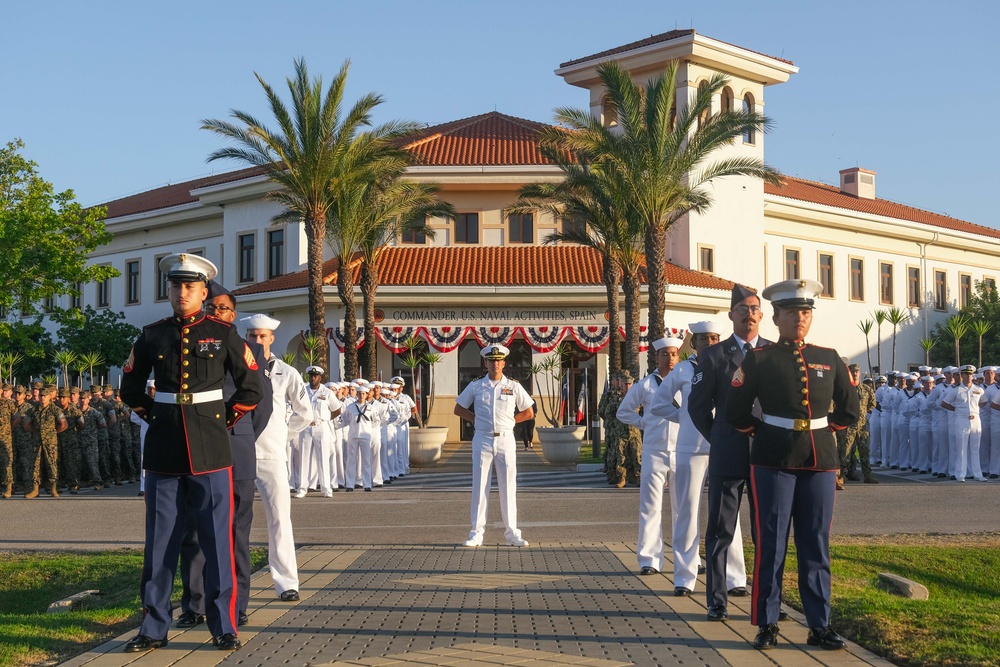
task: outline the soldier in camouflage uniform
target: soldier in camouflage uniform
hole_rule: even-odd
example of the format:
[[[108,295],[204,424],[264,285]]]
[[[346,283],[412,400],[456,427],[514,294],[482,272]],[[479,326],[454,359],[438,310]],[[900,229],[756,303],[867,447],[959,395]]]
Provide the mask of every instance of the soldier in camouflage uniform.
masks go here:
[[[91,406],[91,394],[84,391],[81,395],[81,403],[80,410],[83,421],[83,426],[79,434],[82,465],[82,478],[87,480],[94,485],[95,490],[101,490],[103,481],[99,459],[98,433],[106,430],[106,421],[101,412]]]
[[[23,423],[24,428],[32,434],[35,444],[35,455],[31,465],[33,478],[32,487],[25,495],[26,499],[38,497],[42,459],[44,458],[50,496],[58,497],[57,485],[58,465],[58,433],[63,432],[67,427],[66,419],[58,405],[52,402],[55,392],[47,386],[40,393],[40,403],[31,412],[30,419]]]
[[[119,459],[120,483],[132,483],[134,479],[134,470],[132,464],[131,428],[128,416],[127,408],[120,399],[116,390],[112,395],[111,402],[114,409],[119,441]]]
[[[81,470],[81,448],[79,438],[79,432],[83,427],[83,418],[80,409],[72,404],[70,391],[63,387],[58,393],[60,407],[68,424],[68,428],[58,434],[60,459],[62,463],[62,469],[65,475],[63,479],[71,494],[77,494],[79,489]]]
[[[28,391],[24,386],[18,385],[15,389],[14,397],[17,407],[11,419],[12,440],[15,471],[15,490],[24,491],[31,486],[34,475],[33,470],[34,460],[33,443],[31,435],[24,427],[25,422],[29,421],[34,405],[28,398]]]
[[[91,387],[91,397],[90,406],[100,414],[105,423],[105,428],[99,429],[97,433],[98,443],[98,459],[100,467],[100,478],[104,486],[114,486],[114,481],[112,476],[111,457],[107,424],[107,411],[101,393],[100,386],[95,385]]]
[[[621,402],[633,382],[628,370],[621,370],[612,378],[610,387],[601,398],[598,408],[598,415],[604,419],[606,448],[605,453],[605,469],[609,484],[622,488],[628,483],[638,486],[641,455],[641,435],[638,430],[619,421],[615,415]]]
[[[103,389],[103,408],[108,425],[107,431],[109,447],[109,458],[111,482],[120,485],[124,485],[124,477],[122,467],[122,455],[120,435],[120,429],[117,418],[117,411],[114,404],[113,391],[111,384],[104,384]]]
[[[11,425],[11,418],[18,407],[11,397],[14,388],[5,382],[2,387],[2,397],[0,397],[0,492],[3,498],[11,498],[13,485],[13,449]]]
[[[841,470],[837,479],[837,488],[842,490],[856,447],[861,463],[864,483],[875,484],[879,483],[872,475],[870,463],[870,434],[868,422],[868,414],[875,409],[876,402],[873,389],[860,381],[860,368],[858,364],[850,364],[849,368],[860,399],[860,417],[854,425],[837,432],[838,452],[840,456]]]

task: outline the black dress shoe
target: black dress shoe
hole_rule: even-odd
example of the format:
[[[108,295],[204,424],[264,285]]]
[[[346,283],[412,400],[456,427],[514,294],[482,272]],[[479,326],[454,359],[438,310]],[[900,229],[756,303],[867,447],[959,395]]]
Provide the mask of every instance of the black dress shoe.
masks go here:
[[[728,619],[728,613],[726,607],[721,605],[717,605],[709,608],[707,614],[708,621],[724,621]]]
[[[640,570],[640,575],[651,575],[658,574],[658,570],[651,566],[643,566]]]
[[[728,595],[732,597],[745,597],[748,593],[746,587],[735,587],[728,590]]]
[[[778,619],[779,621],[783,621],[788,620],[788,613],[782,610],[779,613]]]
[[[239,612],[237,618],[237,626],[245,626],[248,622],[248,615],[244,612]]]
[[[777,638],[779,630],[777,624],[771,624],[760,627],[753,643],[754,648],[760,650],[765,650],[773,648],[778,642]]]
[[[685,587],[675,587],[674,592],[674,597],[682,597],[691,596],[692,590]]]
[[[300,596],[297,590],[292,589],[282,592],[279,596],[280,601],[296,601],[300,600]]]
[[[206,620],[206,616],[202,614],[197,614],[190,611],[185,611],[178,618],[175,625],[179,628],[192,628],[205,622]]]
[[[213,637],[213,644],[221,650],[225,650],[230,651],[238,649],[242,645],[236,634],[227,633],[217,637]]]
[[[699,564],[697,571],[698,576],[699,575],[704,575],[706,572],[706,568],[703,564]]]
[[[158,640],[153,639],[144,635],[139,634],[128,642],[124,648],[124,652],[142,652],[167,646],[168,642],[166,639]]]
[[[813,646],[818,646],[826,650],[838,650],[846,648],[846,641],[836,633],[830,626],[823,628],[810,628],[807,638],[808,645]]]

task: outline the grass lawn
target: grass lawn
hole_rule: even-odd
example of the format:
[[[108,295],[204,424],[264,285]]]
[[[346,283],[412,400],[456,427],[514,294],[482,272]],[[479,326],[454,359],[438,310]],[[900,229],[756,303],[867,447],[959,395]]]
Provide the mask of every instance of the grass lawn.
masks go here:
[[[1000,550],[996,546],[999,535],[987,536],[915,536],[900,544],[878,543],[891,538],[853,538],[846,543],[831,545],[833,627],[846,638],[898,664],[983,666],[1000,664]],[[877,589],[875,585],[879,571],[903,576],[927,586],[930,598],[926,601],[907,600]],[[794,549],[790,547],[785,570],[784,598],[799,609]]]
[[[122,550],[96,553],[56,553],[14,552],[0,553],[0,667],[19,667],[59,661],[82,652],[138,625],[140,616],[138,588],[142,562],[142,552]],[[88,599],[81,610],[58,614],[46,614],[49,604],[84,590],[99,590],[102,594]],[[257,569],[266,559],[266,549],[253,549],[251,556],[252,568]],[[180,578],[175,583],[175,602],[180,600]]]

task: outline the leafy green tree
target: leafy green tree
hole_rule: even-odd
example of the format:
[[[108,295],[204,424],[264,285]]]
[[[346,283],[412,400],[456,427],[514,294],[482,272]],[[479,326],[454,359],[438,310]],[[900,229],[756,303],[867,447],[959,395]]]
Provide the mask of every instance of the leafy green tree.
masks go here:
[[[108,376],[109,366],[122,366],[128,357],[133,342],[141,332],[138,328],[127,322],[124,314],[107,309],[97,310],[88,305],[83,312],[73,311],[56,314],[51,318],[61,326],[58,332],[60,349],[72,352],[78,357],[84,357],[91,354],[99,354],[99,359],[91,369],[91,382],[95,383],[94,372],[99,376]]]
[[[953,331],[948,330],[947,323],[935,325],[931,335],[938,343],[930,356],[936,365],[976,363],[978,358],[973,356],[972,351],[977,349],[980,337],[972,328],[971,324],[964,329],[956,341]],[[969,323],[980,321],[994,324],[1000,321],[1000,297],[995,289],[979,282],[967,306],[958,313],[966,318]],[[981,355],[986,364],[1000,361],[1000,329],[994,326],[984,333],[981,340],[982,350]],[[960,359],[958,353],[962,350],[966,351],[964,359]]]
[[[870,341],[869,337],[874,324],[874,320],[864,320],[857,323],[860,330],[864,333],[866,341],[866,348],[869,371],[870,376],[872,373],[871,354],[870,345]]]
[[[24,357],[14,365],[13,377],[18,383],[26,385],[33,378],[51,373],[53,369],[52,359],[56,349],[52,337],[43,325],[40,317],[29,323],[21,321],[9,322],[0,321],[0,350],[19,352]]]
[[[0,308],[7,310],[16,305],[24,314],[36,314],[38,305],[49,299],[64,295],[79,295],[79,286],[119,275],[118,271],[106,265],[88,265],[88,254],[111,241],[112,236],[105,228],[106,209],[102,207],[86,209],[76,202],[72,189],[56,193],[52,185],[39,175],[37,164],[20,154],[25,145],[19,138],[0,148],[0,249]]]
[[[886,320],[887,314],[886,310],[875,310],[873,314],[876,323],[877,339],[877,362],[879,370],[879,373],[885,373],[885,370],[882,365],[881,354],[881,326]]]
[[[780,182],[779,172],[753,157],[733,157],[710,161],[712,156],[748,132],[763,132],[771,123],[757,111],[727,110],[712,113],[712,101],[730,81],[724,75],[716,74],[687,99],[679,100],[676,92],[690,90],[678,81],[679,64],[672,61],[661,74],[652,78],[643,86],[636,85],[631,76],[619,63],[612,61],[599,66],[598,74],[607,91],[607,102],[617,118],[616,127],[606,127],[586,109],[556,108],[556,120],[568,129],[564,145],[575,154],[585,156],[593,168],[608,171],[613,181],[622,185],[629,198],[626,214],[643,227],[649,299],[648,314],[649,337],[652,341],[665,335],[665,235],[672,225],[690,212],[706,212],[714,202],[709,185],[712,181],[729,176],[753,177],[774,183]],[[655,350],[649,346],[648,367],[655,367]]]
[[[291,105],[287,105],[259,74],[255,75],[264,92],[277,129],[270,129],[248,112],[232,110],[231,117],[236,121],[204,120],[202,127],[238,144],[210,153],[208,160],[234,159],[260,168],[279,188],[266,194],[267,198],[283,206],[284,210],[272,219],[273,224],[303,223],[307,242],[309,332],[317,339],[316,358],[326,367],[330,359],[326,329],[323,268],[324,244],[335,201],[345,187],[371,179],[372,163],[400,136],[418,128],[416,124],[392,121],[367,131],[372,123],[372,112],[384,99],[375,93],[364,94],[344,115],[344,96],[350,62],[346,60],[332,83],[324,92],[322,77],[310,78],[304,58],[294,61],[294,75],[286,79]],[[338,293],[345,307],[345,337],[347,349],[355,352],[344,359],[346,377],[356,377],[356,326],[353,305],[353,279],[350,263],[357,248],[357,243],[341,243]]]
[[[910,312],[897,306],[892,306],[885,314],[885,319],[893,326],[892,339],[892,365],[895,369],[896,347],[896,339],[898,327],[908,321],[911,317]]]

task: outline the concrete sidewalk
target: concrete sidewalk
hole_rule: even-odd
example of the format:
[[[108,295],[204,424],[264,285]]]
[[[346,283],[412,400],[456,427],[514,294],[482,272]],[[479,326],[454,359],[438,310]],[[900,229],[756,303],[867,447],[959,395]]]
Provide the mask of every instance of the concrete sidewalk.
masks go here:
[[[169,646],[142,654],[123,654],[123,645],[135,632],[127,633],[63,664],[69,667],[209,667],[219,664],[251,666],[431,665],[478,666],[517,665],[524,667],[579,665],[606,667],[633,665],[891,665],[851,643],[847,651],[828,652],[805,645],[807,631],[799,615],[790,610],[776,649],[761,653],[750,647],[756,629],[749,624],[748,598],[731,598],[729,623],[707,622],[702,580],[693,598],[675,598],[669,575],[637,577],[634,548],[621,543],[544,543],[520,549],[492,544],[473,549],[449,545],[385,547],[307,547],[299,550],[301,601],[277,601],[266,569],[254,577],[248,624],[239,630],[243,648],[230,654],[213,648],[206,626],[171,633]]]

